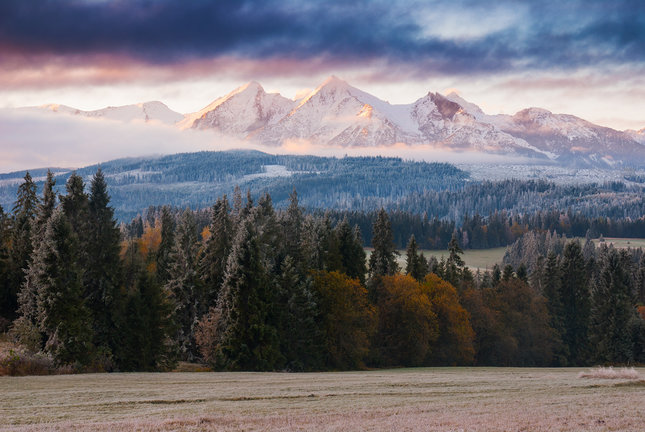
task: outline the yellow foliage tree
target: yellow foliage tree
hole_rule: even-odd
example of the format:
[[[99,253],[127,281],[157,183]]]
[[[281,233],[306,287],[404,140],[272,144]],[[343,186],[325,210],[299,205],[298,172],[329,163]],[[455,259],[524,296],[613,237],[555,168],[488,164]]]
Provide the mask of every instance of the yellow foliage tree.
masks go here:
[[[428,297],[439,322],[439,336],[435,349],[430,352],[430,362],[434,364],[453,365],[472,364],[474,357],[474,332],[471,325],[469,313],[461,306],[457,291],[454,286],[440,278],[435,274],[428,274],[421,285],[421,288]]]
[[[418,366],[424,364],[439,336],[439,324],[430,299],[417,280],[408,275],[397,274],[393,276],[384,276],[380,282],[380,290],[378,298],[378,330],[374,344],[379,363],[385,365]]]
[[[344,274],[337,272],[318,271],[313,273],[314,288],[318,296],[322,330],[326,349],[328,366],[337,369],[352,369],[364,367],[364,361],[369,351],[369,345],[371,337],[375,329],[376,310],[368,301],[367,291],[357,279],[352,279]]]

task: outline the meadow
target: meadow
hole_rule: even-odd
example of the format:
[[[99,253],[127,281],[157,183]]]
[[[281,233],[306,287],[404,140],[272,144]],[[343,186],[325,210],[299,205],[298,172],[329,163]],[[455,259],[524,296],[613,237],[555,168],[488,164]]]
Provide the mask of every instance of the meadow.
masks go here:
[[[490,270],[496,264],[501,264],[503,258],[506,251],[506,247],[499,247],[487,249],[465,249],[462,258],[467,266],[473,270],[481,269],[482,270]],[[421,250],[427,259],[433,256],[440,260],[443,258],[448,258],[449,254],[448,250],[430,250],[424,249]],[[404,269],[406,264],[406,250],[398,250],[399,255],[397,259],[400,267]],[[372,250],[370,247],[365,249],[368,261]]]
[[[638,379],[582,379],[577,376],[588,369],[560,368],[419,368],[335,373],[162,373],[98,374],[28,377],[0,377],[0,431],[52,430],[147,431],[159,430],[284,431],[498,431],[502,430],[533,431],[641,431],[645,422],[645,369],[637,369]]]

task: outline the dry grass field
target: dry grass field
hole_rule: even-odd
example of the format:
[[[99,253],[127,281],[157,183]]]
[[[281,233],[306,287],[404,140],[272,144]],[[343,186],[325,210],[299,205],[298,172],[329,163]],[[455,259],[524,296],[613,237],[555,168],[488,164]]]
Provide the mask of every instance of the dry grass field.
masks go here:
[[[484,270],[488,269],[489,270],[497,263],[501,263],[506,251],[506,247],[497,247],[499,248],[481,249],[468,249],[464,251],[462,258],[468,267],[474,270],[479,269]],[[449,254],[447,250],[428,250],[424,249],[422,251],[427,259],[434,255],[439,261],[443,257],[447,258]],[[401,268],[405,268],[406,258],[406,250],[399,250],[398,262]],[[367,259],[368,261],[372,250],[371,248],[366,248]]]
[[[612,244],[617,248],[638,248],[640,247],[645,248],[645,239],[633,238],[604,238],[604,240],[607,245]],[[594,241],[597,246],[601,244],[598,238]]]
[[[164,373],[102,374],[32,377],[0,377],[0,430],[23,430],[180,431],[500,431],[641,431],[645,429],[645,369],[638,370],[638,379],[577,378],[585,369],[446,368],[422,368],[338,373]]]

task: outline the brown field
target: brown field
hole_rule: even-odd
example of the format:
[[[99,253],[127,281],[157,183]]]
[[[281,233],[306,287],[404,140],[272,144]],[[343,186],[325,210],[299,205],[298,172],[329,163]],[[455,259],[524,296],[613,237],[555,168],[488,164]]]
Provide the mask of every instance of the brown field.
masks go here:
[[[468,249],[464,251],[462,258],[467,266],[474,270],[479,269],[483,270],[490,269],[497,263],[501,263],[506,251],[506,247],[497,247],[499,248],[481,249]],[[439,261],[443,257],[447,258],[449,254],[447,250],[428,250],[424,249],[422,251],[427,259],[434,255]],[[405,268],[406,258],[406,250],[399,250],[398,262],[401,268]],[[366,248],[367,259],[368,261],[372,250],[371,248]]]
[[[604,238],[606,245],[613,244],[617,248],[645,248],[645,239],[633,238]],[[597,246],[601,244],[600,240],[595,238],[594,242]],[[584,241],[584,239],[581,240]]]
[[[645,369],[637,369],[638,379],[617,379],[577,378],[584,369],[481,368],[422,368],[338,373],[169,373],[96,374],[34,377],[0,377],[0,430],[56,430],[145,431],[164,430],[201,431],[210,430],[233,431],[561,431],[642,431],[645,427]]]

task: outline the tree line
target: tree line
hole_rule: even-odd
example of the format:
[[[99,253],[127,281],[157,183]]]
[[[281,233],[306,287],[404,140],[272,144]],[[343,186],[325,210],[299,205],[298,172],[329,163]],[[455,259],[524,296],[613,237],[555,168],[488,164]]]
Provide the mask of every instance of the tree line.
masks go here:
[[[462,262],[459,232],[450,234],[447,259],[424,256],[414,234],[408,238],[404,267],[400,268],[391,215],[383,209],[375,214],[370,231],[373,249],[367,258],[360,228],[346,217],[337,221],[329,214],[306,214],[292,191],[287,209],[277,212],[267,192],[255,200],[249,191],[245,199],[238,187],[230,201],[225,194],[207,212],[186,210],[178,214],[166,206],[119,229],[112,210],[104,176],[100,168],[91,179],[88,193],[80,175],[71,175],[65,185],[66,195],[54,194],[54,176],[49,172],[41,199],[28,173],[19,189],[11,217],[1,213],[0,271],[2,276],[2,316],[11,336],[30,350],[50,356],[57,364],[81,370],[162,370],[174,367],[177,361],[205,362],[217,370],[337,370],[373,367],[439,365],[584,365],[592,361],[626,363],[643,362],[645,326],[637,312],[638,274],[645,273],[644,264],[634,265],[634,254],[610,249],[593,254],[593,261],[576,242],[568,242],[563,248],[549,246],[538,267],[520,260],[489,272],[473,272]]]

